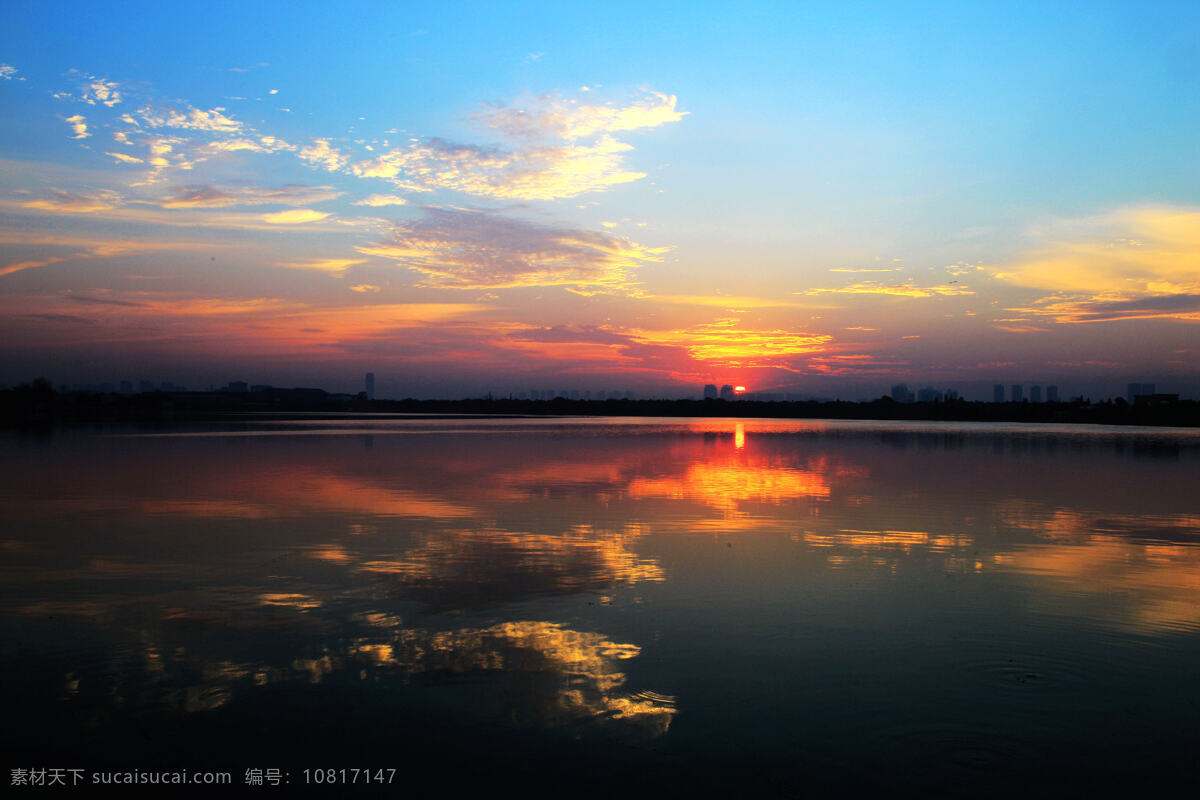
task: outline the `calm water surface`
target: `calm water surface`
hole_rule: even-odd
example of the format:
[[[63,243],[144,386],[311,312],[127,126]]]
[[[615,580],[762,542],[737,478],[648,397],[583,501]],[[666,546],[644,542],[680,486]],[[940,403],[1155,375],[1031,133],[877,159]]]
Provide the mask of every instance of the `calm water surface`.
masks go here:
[[[1185,431],[1052,426],[707,420],[489,420],[367,416],[351,418],[266,418],[145,430],[0,434],[4,740],[7,767],[131,767],[250,768],[395,767],[396,789],[517,786],[532,794],[794,794],[864,791],[923,794],[1113,795],[1184,793],[1200,785],[1200,433]]]

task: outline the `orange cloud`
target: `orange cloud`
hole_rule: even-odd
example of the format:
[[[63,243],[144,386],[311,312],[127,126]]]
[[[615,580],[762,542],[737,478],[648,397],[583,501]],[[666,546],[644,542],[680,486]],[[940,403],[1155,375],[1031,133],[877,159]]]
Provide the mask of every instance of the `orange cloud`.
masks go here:
[[[928,286],[919,286],[909,283],[885,285],[873,282],[862,282],[839,288],[814,288],[795,294],[812,295],[836,293],[841,294],[872,294],[919,298],[943,296],[972,295],[976,293],[964,287],[951,284]]]
[[[1164,206],[1121,210],[1110,214],[1078,220],[1060,221],[1032,234],[1045,242],[1014,263],[989,268],[996,279],[1017,285],[1053,293],[1025,308],[1011,309],[1021,313],[1049,317],[1061,323],[1106,322],[1133,319],[1168,319],[1193,321],[1200,318],[1200,213],[1196,209]]]
[[[364,263],[364,259],[348,259],[326,258],[324,259],[312,259],[304,261],[290,262],[277,262],[278,266],[296,269],[302,269],[328,272],[332,274],[341,275],[351,266]]]
[[[780,330],[760,330],[738,327],[738,320],[730,318],[677,331],[639,331],[633,332],[639,340],[655,344],[673,345],[683,348],[695,359],[732,366],[755,366],[767,364],[782,357],[823,353],[832,339],[831,335],[803,333]]]
[[[65,261],[67,259],[63,257],[54,257],[45,259],[18,262],[0,267],[0,276],[11,274],[23,270],[41,267]]]
[[[329,216],[329,212],[322,212],[310,209],[291,209],[273,213],[263,214],[261,218],[268,223],[289,225],[323,220]]]
[[[0,201],[0,207],[20,213],[31,213],[65,215],[86,215],[93,219],[140,224],[244,230],[279,231],[284,224],[289,232],[340,229],[342,220],[330,219],[330,213],[306,209],[292,209],[269,214],[231,213],[215,213],[204,210],[202,206],[183,207],[164,210],[147,208],[117,207],[120,202],[128,202],[114,193],[101,192],[94,195],[74,195],[59,191],[52,196],[39,200],[23,202]]]
[[[28,260],[0,267],[0,276],[23,270],[80,259],[104,258],[127,255],[134,255],[172,250],[193,251],[199,248],[215,249],[223,246],[190,242],[169,242],[142,240],[103,239],[73,236],[61,236],[32,233],[0,233],[0,244],[8,244],[44,248],[74,248],[76,252],[63,256],[54,256]]]

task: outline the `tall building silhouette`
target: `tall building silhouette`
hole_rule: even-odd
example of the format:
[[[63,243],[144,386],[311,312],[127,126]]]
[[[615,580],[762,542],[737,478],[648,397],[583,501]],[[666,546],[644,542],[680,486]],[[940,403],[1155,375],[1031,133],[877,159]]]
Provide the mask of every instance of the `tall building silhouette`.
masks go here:
[[[717,387],[713,384],[706,384],[703,389],[703,397],[706,399],[715,399],[719,396]]]
[[[1046,388],[1046,396],[1047,402],[1055,403],[1059,401],[1059,390],[1057,385],[1048,385]]]
[[[1032,385],[1030,388],[1030,398],[1031,402],[1036,403],[1042,402],[1042,387],[1039,385]]]
[[[1023,402],[1023,387],[1019,384],[1013,384],[1011,387],[1011,402]]]
[[[993,387],[993,402],[1000,403],[1004,402],[1004,388],[1002,384],[995,384]]]
[[[722,385],[719,391],[719,398],[725,400],[735,400],[735,394],[732,386],[727,384],[726,385]]]
[[[375,399],[375,374],[372,372],[367,372],[365,376],[365,392],[368,399]]]
[[[1156,388],[1155,384],[1149,383],[1129,383],[1127,387],[1127,398],[1128,402],[1133,403],[1137,395],[1147,395],[1154,394]]]

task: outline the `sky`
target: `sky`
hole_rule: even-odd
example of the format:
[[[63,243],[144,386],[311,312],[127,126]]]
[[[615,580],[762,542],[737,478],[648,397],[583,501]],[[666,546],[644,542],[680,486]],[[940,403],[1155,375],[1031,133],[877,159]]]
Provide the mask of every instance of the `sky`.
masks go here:
[[[64,384],[151,380],[204,388],[235,381],[357,392],[372,370],[380,397],[452,397],[568,389],[685,397],[712,383],[821,397],[876,398],[901,381],[990,400],[992,383],[1055,383],[1063,396],[1121,394],[1130,380],[1200,396],[1200,4],[1186,3],[388,3],[12,3],[0,5],[0,379],[9,386],[41,376]]]

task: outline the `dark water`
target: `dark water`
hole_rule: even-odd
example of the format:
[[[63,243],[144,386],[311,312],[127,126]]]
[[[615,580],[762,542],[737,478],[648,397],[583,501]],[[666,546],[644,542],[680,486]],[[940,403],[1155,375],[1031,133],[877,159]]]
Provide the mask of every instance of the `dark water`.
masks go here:
[[[1053,426],[629,420],[420,420],[366,417],[250,421],[145,432],[61,432],[39,437],[9,433],[0,440],[4,736],[5,767],[230,769],[279,768],[297,784],[304,768],[395,768],[395,791],[518,788],[531,795],[835,794],[1110,796],[1186,794],[1200,785],[1200,435],[1190,432]]]

